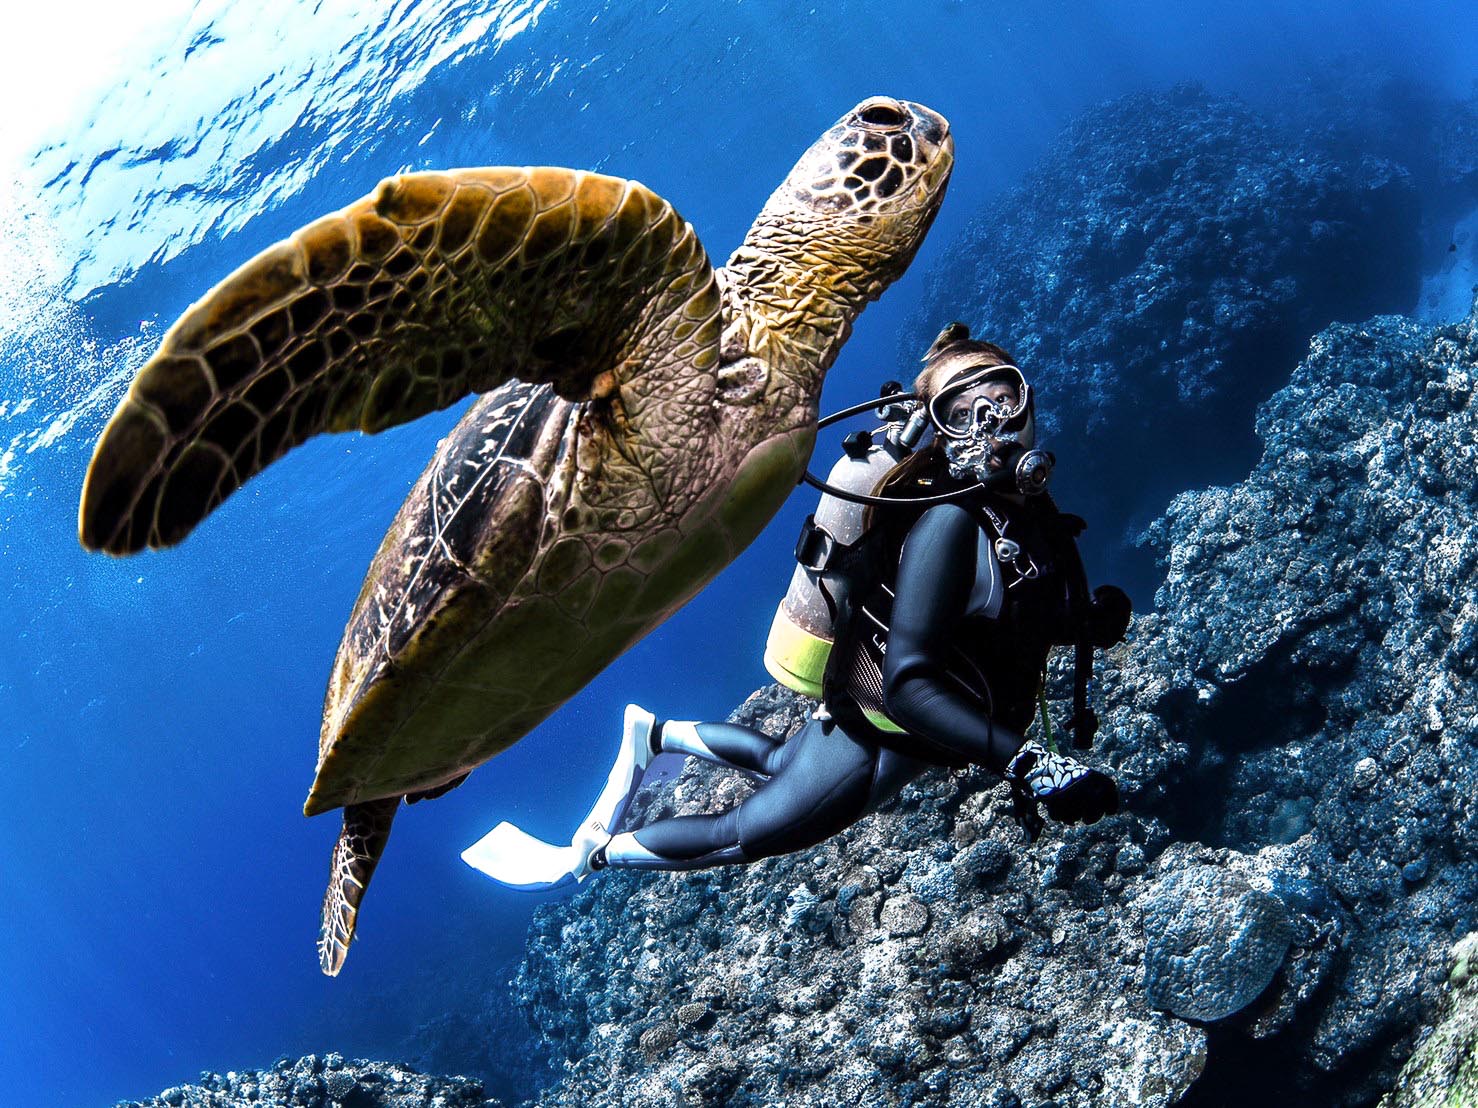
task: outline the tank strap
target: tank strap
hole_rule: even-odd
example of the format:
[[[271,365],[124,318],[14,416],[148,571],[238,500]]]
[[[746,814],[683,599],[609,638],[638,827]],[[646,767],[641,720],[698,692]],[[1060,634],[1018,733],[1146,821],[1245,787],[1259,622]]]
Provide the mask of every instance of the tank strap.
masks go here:
[[[820,573],[833,571],[840,551],[848,548],[840,542],[825,528],[816,523],[814,514],[810,514],[803,522],[795,549],[795,558],[798,564],[811,571]]]

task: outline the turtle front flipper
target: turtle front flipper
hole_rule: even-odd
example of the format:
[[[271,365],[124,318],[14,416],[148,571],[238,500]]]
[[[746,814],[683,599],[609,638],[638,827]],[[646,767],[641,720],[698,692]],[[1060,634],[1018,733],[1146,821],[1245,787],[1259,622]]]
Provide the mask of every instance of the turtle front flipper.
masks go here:
[[[322,431],[379,431],[515,379],[550,384],[565,399],[611,398],[616,422],[631,431],[658,401],[670,408],[674,395],[664,386],[717,367],[720,299],[711,264],[690,226],[662,199],[637,182],[561,168],[485,168],[387,178],[373,195],[302,229],[238,269],[185,313],[139,373],[97,444],[82,493],[78,528],[83,546],[120,554],[175,544],[237,487],[293,446]]]
[[[344,809],[343,828],[334,848],[330,879],[323,903],[318,949],[322,973],[335,977],[342,967],[355,931],[358,911],[366,889],[386,845],[400,798],[392,798],[351,805]]]

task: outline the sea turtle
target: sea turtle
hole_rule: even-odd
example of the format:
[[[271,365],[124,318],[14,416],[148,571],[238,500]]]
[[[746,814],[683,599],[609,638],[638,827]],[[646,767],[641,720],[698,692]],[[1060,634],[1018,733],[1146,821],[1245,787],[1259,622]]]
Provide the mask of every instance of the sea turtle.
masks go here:
[[[437,450],[387,532],[349,618],[327,691],[308,815],[344,807],[318,942],[322,969],[332,976],[342,967],[361,901],[400,802],[440,795],[533,728],[627,648],[680,607],[756,536],[796,484],[812,450],[821,384],[859,312],[907,268],[936,214],[953,165],[953,142],[945,119],[919,104],[874,96],[820,136],[772,196],[725,268],[715,271],[693,230],[665,201],[637,182],[562,168],[481,168],[404,174],[256,256],[190,308],[143,367],[100,438],[81,493],[80,536],[84,546],[119,554],[177,543],[237,486],[289,449],[319,431],[378,431],[483,392]]]

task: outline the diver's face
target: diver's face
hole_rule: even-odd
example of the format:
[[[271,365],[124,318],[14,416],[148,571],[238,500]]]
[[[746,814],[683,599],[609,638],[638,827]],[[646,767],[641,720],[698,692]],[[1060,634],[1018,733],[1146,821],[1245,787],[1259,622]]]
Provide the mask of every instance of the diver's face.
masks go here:
[[[984,463],[989,471],[999,470],[1004,464],[1002,453],[1010,440],[999,438],[995,434],[1020,407],[1022,397],[1014,384],[1004,380],[992,380],[959,393],[948,402],[943,413],[943,424],[953,434],[982,441],[988,448]]]
[[[951,476],[961,480],[983,480],[1005,468],[1013,448],[1030,449],[1034,442],[1034,429],[1029,400],[1029,388],[1014,367],[984,367],[979,373],[984,379],[973,382],[968,375],[953,387],[946,386],[931,404],[930,408]]]

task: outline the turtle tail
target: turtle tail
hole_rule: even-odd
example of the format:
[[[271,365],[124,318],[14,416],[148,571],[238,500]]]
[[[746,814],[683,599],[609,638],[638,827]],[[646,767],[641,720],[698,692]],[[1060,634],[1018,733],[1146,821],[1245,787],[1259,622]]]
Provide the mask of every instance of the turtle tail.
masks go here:
[[[330,879],[323,903],[318,949],[321,969],[325,975],[336,976],[342,967],[354,935],[360,903],[389,837],[391,826],[401,798],[394,797],[346,806],[343,810],[343,827],[334,849]]]

